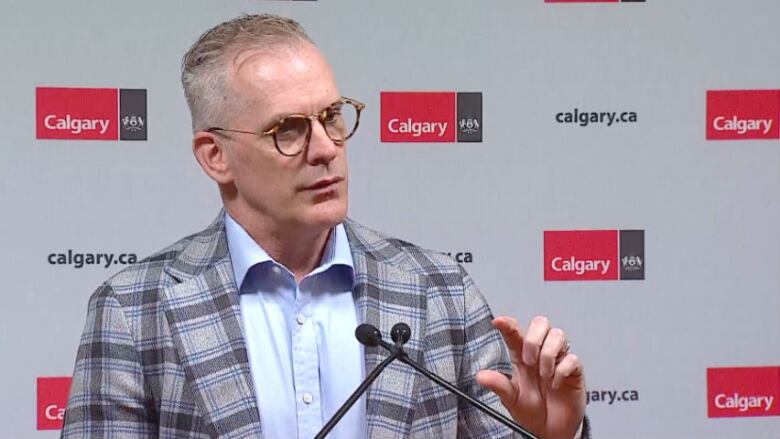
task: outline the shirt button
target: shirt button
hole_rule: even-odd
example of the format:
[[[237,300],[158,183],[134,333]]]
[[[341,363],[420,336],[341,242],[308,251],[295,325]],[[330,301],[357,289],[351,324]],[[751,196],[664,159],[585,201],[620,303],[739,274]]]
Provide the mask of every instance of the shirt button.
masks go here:
[[[302,398],[303,402],[307,404],[311,404],[313,402],[313,398],[312,394],[308,393],[304,393]]]
[[[272,268],[272,272],[277,275],[279,275],[281,273],[281,269],[277,266],[275,264]]]
[[[299,325],[303,325],[305,322],[305,316],[302,314],[298,314],[296,318],[296,320]]]

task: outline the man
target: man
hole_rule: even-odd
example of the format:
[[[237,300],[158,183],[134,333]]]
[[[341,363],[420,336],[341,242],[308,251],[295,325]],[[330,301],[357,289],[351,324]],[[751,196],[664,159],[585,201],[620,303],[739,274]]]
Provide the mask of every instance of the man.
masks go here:
[[[381,234],[347,219],[347,183],[346,142],[358,126],[362,103],[341,96],[329,64],[296,22],[276,15],[242,16],[205,32],[184,57],[182,79],[193,121],[193,153],[204,171],[218,186],[225,209],[207,229],[184,239],[112,277],[92,295],[77,359],[62,437],[161,438],[221,437],[312,438],[384,354],[375,348],[361,348],[352,334],[358,323],[372,323],[386,335],[396,322],[407,322],[413,331],[406,352],[426,367],[497,409],[502,410],[544,439],[587,436],[583,370],[560,329],[552,328],[546,318],[536,317],[524,333],[512,318],[492,319],[490,311],[469,275],[448,257]],[[511,431],[401,364],[393,363],[330,435],[335,438],[511,438]]]

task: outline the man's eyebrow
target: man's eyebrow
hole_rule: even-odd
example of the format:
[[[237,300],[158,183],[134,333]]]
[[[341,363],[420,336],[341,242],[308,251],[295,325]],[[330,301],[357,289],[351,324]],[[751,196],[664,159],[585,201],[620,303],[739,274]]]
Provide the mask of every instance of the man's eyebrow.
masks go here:
[[[293,114],[299,114],[292,112],[279,112],[274,114],[270,117],[269,117],[267,121],[262,124],[258,124],[260,133],[269,130],[273,127],[280,122],[280,120]]]
[[[261,131],[266,131],[270,129],[282,119],[292,115],[306,115],[305,113],[299,112],[280,112],[272,115],[269,119],[270,120]],[[336,99],[336,100],[324,107],[317,111],[320,111],[333,108],[339,106],[343,105],[343,103],[340,99]]]
[[[285,112],[274,113],[271,117],[268,118],[270,124],[272,125],[279,122],[281,119],[290,116],[291,114],[295,114],[297,113]]]

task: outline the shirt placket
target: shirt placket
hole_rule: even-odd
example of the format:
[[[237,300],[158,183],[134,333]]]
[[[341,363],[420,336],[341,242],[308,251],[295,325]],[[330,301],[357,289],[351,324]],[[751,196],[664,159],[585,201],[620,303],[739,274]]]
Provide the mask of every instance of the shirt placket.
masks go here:
[[[308,439],[314,437],[321,427],[321,396],[319,378],[319,367],[315,328],[312,318],[312,309],[311,292],[297,285],[295,304],[295,320],[292,332],[292,354],[295,389],[299,439]]]

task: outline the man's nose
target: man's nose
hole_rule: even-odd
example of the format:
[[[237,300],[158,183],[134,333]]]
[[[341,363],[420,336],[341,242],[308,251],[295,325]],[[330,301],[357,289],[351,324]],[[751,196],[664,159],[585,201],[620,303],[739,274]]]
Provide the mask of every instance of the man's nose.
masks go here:
[[[333,160],[338,155],[338,149],[342,146],[336,145],[334,141],[330,139],[321,123],[315,120],[311,124],[312,131],[308,146],[305,152],[307,162],[312,165],[326,164]]]

